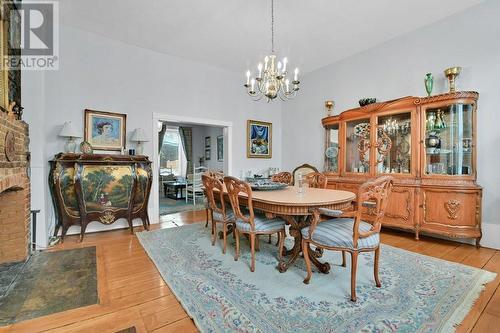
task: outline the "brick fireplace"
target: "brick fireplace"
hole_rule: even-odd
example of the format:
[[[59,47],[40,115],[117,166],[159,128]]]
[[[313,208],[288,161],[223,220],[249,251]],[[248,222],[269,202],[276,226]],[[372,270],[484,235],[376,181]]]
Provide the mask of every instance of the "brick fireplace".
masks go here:
[[[28,126],[23,120],[17,120],[14,114],[8,114],[0,110],[0,264],[3,263],[19,261],[26,259],[29,253],[30,225],[30,183],[27,172],[29,156],[29,145]]]

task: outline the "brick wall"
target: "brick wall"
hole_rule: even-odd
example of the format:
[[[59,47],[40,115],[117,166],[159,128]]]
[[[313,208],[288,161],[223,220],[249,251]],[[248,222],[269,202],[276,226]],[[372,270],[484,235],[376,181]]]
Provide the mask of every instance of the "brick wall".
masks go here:
[[[28,250],[30,234],[30,184],[27,173],[29,150],[29,139],[28,126],[25,122],[13,119],[5,113],[0,111],[0,263],[19,261],[24,260],[28,254]],[[9,132],[13,133],[15,140],[15,152],[13,158],[9,161],[5,153],[5,142],[6,136]]]

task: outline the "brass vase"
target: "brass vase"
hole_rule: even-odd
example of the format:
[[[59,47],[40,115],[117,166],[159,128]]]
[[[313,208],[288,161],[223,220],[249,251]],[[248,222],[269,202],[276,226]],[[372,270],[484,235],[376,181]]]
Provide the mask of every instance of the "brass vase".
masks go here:
[[[334,106],[334,101],[328,100],[330,101],[325,101],[325,107],[327,110],[327,115],[329,118],[332,114],[331,113]]]
[[[460,67],[453,67],[446,69],[444,72],[445,76],[448,78],[449,82],[449,91],[450,93],[454,93],[456,91],[455,82],[456,78],[461,72],[462,68]]]

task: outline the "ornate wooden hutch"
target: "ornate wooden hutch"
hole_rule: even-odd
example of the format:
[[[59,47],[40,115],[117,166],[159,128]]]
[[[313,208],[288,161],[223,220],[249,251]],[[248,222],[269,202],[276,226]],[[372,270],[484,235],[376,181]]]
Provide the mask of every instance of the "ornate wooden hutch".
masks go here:
[[[369,178],[389,174],[394,177],[395,181],[383,225],[415,232],[417,240],[420,232],[457,238],[475,238],[477,246],[481,238],[481,211],[482,189],[476,182],[476,112],[478,92],[456,92],[422,98],[418,97],[407,97],[348,110],[338,115],[321,119],[326,132],[325,153],[325,170],[328,175],[328,188],[356,191],[360,185]]]

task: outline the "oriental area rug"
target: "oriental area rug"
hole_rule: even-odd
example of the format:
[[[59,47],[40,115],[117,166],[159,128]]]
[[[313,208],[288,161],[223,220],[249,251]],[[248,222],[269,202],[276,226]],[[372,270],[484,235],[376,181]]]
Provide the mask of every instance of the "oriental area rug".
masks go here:
[[[204,224],[195,224],[181,227],[138,233],[138,238],[164,279],[201,332],[417,332],[449,332],[462,321],[483,289],[485,284],[493,280],[496,274],[482,270],[429,257],[382,244],[380,268],[381,288],[376,288],[373,279],[373,253],[361,254],[358,260],[357,287],[357,303],[350,302],[350,266],[341,267],[341,254],[326,250],[322,259],[332,264],[330,274],[324,274],[314,271],[310,284],[305,286],[302,281],[306,275],[304,261],[301,257],[284,274],[277,271],[277,247],[261,238],[260,251],[256,253],[256,268],[254,274],[249,271],[250,259],[249,242],[242,236],[239,261],[234,261],[234,237],[229,237],[227,255],[222,255],[220,239],[211,247],[210,228],[204,228]],[[291,247],[293,240],[287,240],[287,248]]]
[[[34,253],[26,263],[16,264],[0,270],[0,286],[3,285],[3,291],[0,297],[0,326],[4,326],[18,322],[68,310],[98,303],[96,256],[96,247],[87,247],[77,249],[49,252]]]

